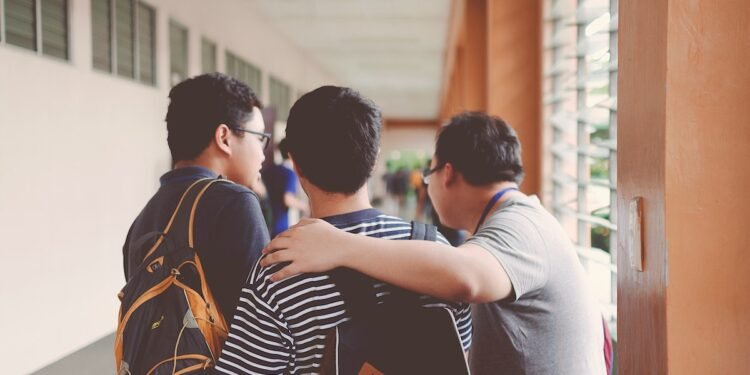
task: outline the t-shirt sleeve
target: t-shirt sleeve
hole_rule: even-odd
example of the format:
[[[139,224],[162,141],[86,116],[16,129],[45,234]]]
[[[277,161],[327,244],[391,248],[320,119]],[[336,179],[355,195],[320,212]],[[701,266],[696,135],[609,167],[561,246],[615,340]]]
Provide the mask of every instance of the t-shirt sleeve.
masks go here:
[[[201,258],[207,266],[204,267],[209,284],[220,308],[227,319],[231,318],[239,297],[240,290],[245,283],[252,268],[261,256],[262,249],[269,241],[269,235],[257,197],[252,192],[243,192],[228,201],[218,214],[213,226],[212,237],[216,247],[202,252]]]
[[[266,294],[256,289],[256,285],[249,283],[242,291],[235,315],[231,323],[229,333],[216,367],[215,373],[228,374],[279,374],[287,372],[289,363],[292,358],[293,337],[288,329],[286,321],[280,316],[277,305],[268,299]]]
[[[511,282],[515,301],[541,288],[546,284],[549,266],[548,253],[546,246],[538,232],[527,219],[520,216],[516,217],[494,215],[488,218],[486,222],[474,236],[467,240],[467,244],[475,244],[485,249],[495,257],[506,272]]]

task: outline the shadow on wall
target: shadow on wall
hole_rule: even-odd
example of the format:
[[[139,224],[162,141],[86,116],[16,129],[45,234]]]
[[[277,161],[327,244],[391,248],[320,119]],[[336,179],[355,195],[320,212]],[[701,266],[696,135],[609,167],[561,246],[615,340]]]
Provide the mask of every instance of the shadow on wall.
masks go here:
[[[109,374],[114,373],[115,369],[114,358],[114,332],[73,353],[31,374],[32,375],[92,375]]]

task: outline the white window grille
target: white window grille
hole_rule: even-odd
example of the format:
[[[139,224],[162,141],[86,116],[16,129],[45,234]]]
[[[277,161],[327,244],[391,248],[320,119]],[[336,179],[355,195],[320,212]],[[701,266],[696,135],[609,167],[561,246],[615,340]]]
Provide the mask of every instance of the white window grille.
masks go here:
[[[617,146],[616,138],[617,116],[617,33],[618,27],[617,0],[545,0],[544,120],[545,124],[545,174],[544,189],[545,203],[560,221],[577,244],[578,253],[589,275],[594,292],[602,305],[602,311],[609,322],[611,331],[616,340],[617,268],[616,178]]]

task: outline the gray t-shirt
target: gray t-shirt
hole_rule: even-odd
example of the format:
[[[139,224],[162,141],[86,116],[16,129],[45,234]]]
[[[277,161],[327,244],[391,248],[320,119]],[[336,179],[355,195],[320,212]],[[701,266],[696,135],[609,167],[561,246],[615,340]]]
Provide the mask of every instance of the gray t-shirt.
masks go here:
[[[524,197],[507,200],[487,218],[479,230],[467,243],[478,245],[493,254],[510,277],[514,293],[508,299],[472,306],[474,325],[474,340],[470,355],[472,375],[509,374],[601,375],[606,373],[603,352],[603,334],[602,317],[587,283],[587,277],[572,244],[558,221],[544,209],[536,197]]]

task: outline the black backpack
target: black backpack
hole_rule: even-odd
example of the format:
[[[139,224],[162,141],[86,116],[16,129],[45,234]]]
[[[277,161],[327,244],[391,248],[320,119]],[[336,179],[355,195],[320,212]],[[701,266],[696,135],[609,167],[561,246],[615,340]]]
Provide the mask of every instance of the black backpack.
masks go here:
[[[213,183],[229,181],[221,179],[202,179],[193,183],[183,194],[163,232],[152,232],[143,236],[134,243],[131,249],[144,249],[146,245],[150,246],[140,266],[134,271],[118,296],[121,301],[115,344],[116,369],[118,375],[167,374],[188,374],[203,373],[214,367],[227,335],[227,325],[207,285],[199,257],[193,246],[194,235],[193,226],[196,210],[201,197]]]
[[[327,334],[321,369],[321,375],[382,375],[447,374],[456,375],[469,374],[465,356],[452,312],[445,308],[424,308],[417,294],[402,290],[394,291],[390,298],[395,299],[391,303],[378,305],[373,287],[374,280],[350,269],[337,269],[332,272],[332,277],[343,297],[345,305],[352,315],[352,319],[330,330]],[[412,221],[412,240],[436,241],[437,231],[435,226]]]

